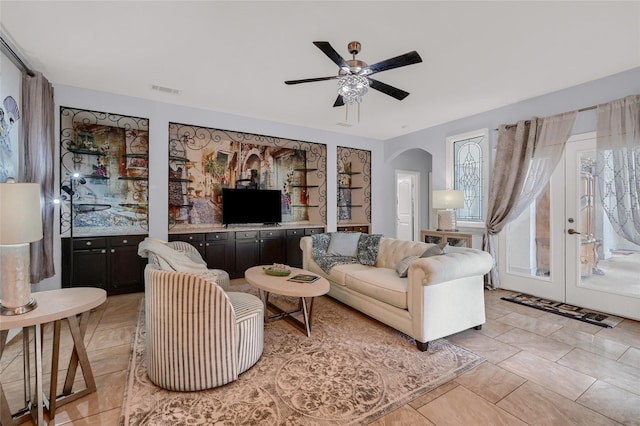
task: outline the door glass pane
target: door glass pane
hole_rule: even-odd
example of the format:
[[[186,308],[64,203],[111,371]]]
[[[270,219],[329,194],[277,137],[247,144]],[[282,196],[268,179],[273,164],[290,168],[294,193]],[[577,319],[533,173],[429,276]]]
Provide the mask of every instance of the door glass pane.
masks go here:
[[[550,197],[549,184],[532,205],[528,208],[515,220],[508,225],[507,240],[507,269],[509,273],[550,279],[552,269],[550,241]]]
[[[580,170],[577,201],[579,211],[576,229],[581,232],[579,236],[579,265],[576,265],[580,279],[579,286],[610,293],[640,296],[640,247],[617,234],[612,226],[602,205],[598,190],[596,169],[595,165],[596,151],[581,151],[576,161],[580,161]]]

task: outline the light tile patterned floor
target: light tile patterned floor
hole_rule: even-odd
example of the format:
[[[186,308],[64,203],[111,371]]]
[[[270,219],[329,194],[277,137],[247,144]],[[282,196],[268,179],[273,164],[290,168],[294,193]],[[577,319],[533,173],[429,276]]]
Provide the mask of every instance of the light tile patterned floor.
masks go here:
[[[499,291],[486,292],[487,322],[481,331],[468,330],[449,337],[450,341],[485,357],[487,361],[475,369],[447,383],[376,421],[372,425],[563,425],[640,425],[640,322],[625,320],[614,329],[605,329],[500,300],[511,292]],[[96,393],[59,408],[54,424],[93,425],[117,425],[123,396],[132,335],[138,304],[142,293],[111,297],[93,313],[85,340],[98,388]],[[12,408],[20,406],[22,390],[21,378],[22,364],[20,339],[14,339],[7,347],[0,363],[0,378]],[[61,365],[68,363],[71,342],[69,336],[62,338]],[[45,356],[51,352],[51,337],[48,331],[45,335]],[[45,363],[45,385],[50,373]],[[65,371],[58,375],[63,380]]]

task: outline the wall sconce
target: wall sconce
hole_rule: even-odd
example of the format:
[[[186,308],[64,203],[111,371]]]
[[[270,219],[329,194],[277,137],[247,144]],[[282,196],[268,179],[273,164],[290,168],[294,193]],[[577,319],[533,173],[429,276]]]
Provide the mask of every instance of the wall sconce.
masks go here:
[[[458,231],[457,226],[456,213],[455,209],[464,207],[464,192],[461,190],[434,190],[433,192],[432,207],[438,211],[438,231]]]
[[[0,183],[0,278],[2,293],[2,299],[0,303],[0,315],[20,315],[35,309],[37,305],[36,301],[31,296],[29,243],[43,239],[41,208],[40,184],[34,183],[17,183],[11,178],[5,183]]]

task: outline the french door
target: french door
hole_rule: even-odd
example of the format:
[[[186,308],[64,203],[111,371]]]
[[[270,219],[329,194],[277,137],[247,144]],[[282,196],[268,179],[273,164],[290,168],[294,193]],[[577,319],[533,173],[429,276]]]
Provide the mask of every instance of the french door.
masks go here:
[[[572,136],[567,143],[563,157],[555,170],[548,187],[520,217],[506,227],[499,237],[498,264],[502,288],[508,289],[626,317],[640,320],[640,247],[618,236],[613,230],[597,195],[597,177],[595,167],[595,133]]]

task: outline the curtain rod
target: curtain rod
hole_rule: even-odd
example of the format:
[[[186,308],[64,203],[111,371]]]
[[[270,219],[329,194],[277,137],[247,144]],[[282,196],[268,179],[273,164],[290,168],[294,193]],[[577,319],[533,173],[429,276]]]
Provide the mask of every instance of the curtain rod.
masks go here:
[[[31,77],[35,76],[35,72],[26,64],[5,39],[2,33],[0,33],[0,51],[9,57],[10,60],[19,68],[25,72]]]
[[[579,112],[584,112],[590,110],[596,109],[599,106],[597,105],[593,105],[591,106],[582,108],[577,110]],[[505,125],[505,128],[510,128],[515,127],[518,125],[516,124],[508,124],[510,125]],[[499,129],[495,128],[497,129],[493,129],[494,131],[498,131]],[[530,120],[524,120],[528,122]]]

